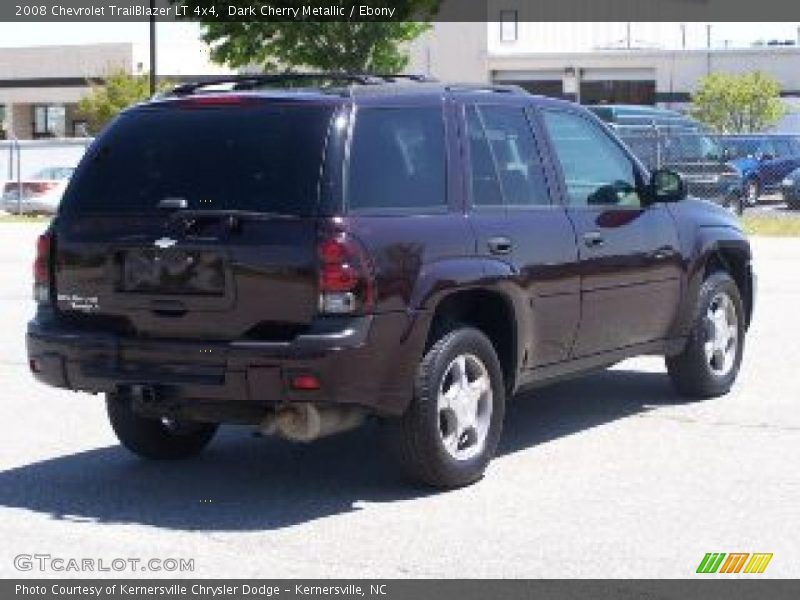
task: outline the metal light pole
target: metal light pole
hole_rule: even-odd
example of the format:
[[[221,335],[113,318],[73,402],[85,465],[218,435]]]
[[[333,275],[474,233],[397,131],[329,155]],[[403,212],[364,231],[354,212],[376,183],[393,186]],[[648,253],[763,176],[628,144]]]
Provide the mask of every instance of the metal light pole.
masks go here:
[[[149,80],[150,95],[153,96],[156,91],[157,78],[156,67],[156,20],[154,15],[155,13],[155,0],[150,0],[150,5],[151,13],[149,26],[150,48],[150,57]]]

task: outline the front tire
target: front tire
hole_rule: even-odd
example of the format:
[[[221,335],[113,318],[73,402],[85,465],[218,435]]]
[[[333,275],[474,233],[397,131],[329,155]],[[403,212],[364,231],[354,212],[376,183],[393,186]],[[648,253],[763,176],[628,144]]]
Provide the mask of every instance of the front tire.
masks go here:
[[[412,403],[401,417],[389,421],[387,434],[390,447],[405,474],[414,481],[441,488],[454,488],[469,484],[481,478],[497,447],[501,434],[505,405],[505,387],[501,367],[492,343],[480,330],[462,326],[446,334],[430,347],[418,366]]]
[[[733,193],[726,196],[723,206],[731,213],[737,216],[742,216],[745,209],[745,201],[740,193]]]
[[[744,185],[746,205],[752,207],[757,205],[761,194],[761,188],[758,180],[754,178],[749,178]]]
[[[681,395],[692,398],[707,398],[719,396],[728,392],[736,379],[741,363],[745,338],[745,317],[741,295],[734,281],[727,272],[717,271],[707,277],[700,289],[695,310],[695,321],[682,354],[666,358],[667,370],[676,389]]]
[[[187,458],[199,454],[211,440],[216,432],[218,425],[214,424],[143,417],[134,411],[131,397],[123,394],[106,394],[107,410],[111,426],[121,444],[133,453],[144,458],[156,460],[170,460]]]

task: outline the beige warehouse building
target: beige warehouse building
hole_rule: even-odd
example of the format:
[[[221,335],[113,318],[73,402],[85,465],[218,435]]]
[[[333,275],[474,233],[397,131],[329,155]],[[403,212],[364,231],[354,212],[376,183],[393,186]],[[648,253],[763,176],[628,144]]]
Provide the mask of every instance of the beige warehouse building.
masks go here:
[[[777,79],[789,104],[800,100],[800,47],[795,40],[754,40],[744,43],[713,37],[711,25],[698,23],[546,23],[522,21],[524,14],[512,8],[497,8],[490,23],[437,23],[411,46],[409,72],[424,73],[443,80],[481,83],[496,82],[517,84],[533,92],[588,103],[621,103],[654,104],[678,107],[688,102],[700,79],[710,72],[740,73],[759,69]],[[76,112],[77,102],[90,90],[89,81],[101,79],[110,69],[119,68],[131,73],[145,73],[149,60],[146,48],[127,43],[64,46],[43,46],[26,48],[0,48],[0,138],[15,136],[20,139],[80,136],[84,126]],[[209,62],[206,48],[198,42],[192,47],[159,56],[160,74],[179,80],[227,72]],[[800,132],[800,111],[789,115],[781,127]],[[515,2],[504,2],[501,7],[513,6]]]
[[[149,64],[148,48],[132,43],[105,43],[97,44],[0,48],[0,138],[37,139],[59,137],[74,137],[83,135],[84,124],[77,112],[77,104],[91,89],[92,82],[100,82],[109,71],[120,69],[128,73],[145,74]],[[209,62],[206,49],[198,42],[197,46],[177,52],[160,54],[159,60],[164,75],[176,81],[198,76],[211,76],[230,71]]]

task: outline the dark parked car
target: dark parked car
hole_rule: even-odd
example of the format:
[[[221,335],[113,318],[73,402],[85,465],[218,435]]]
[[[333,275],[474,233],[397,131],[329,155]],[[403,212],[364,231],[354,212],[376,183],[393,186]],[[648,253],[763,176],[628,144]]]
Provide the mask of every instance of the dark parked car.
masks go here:
[[[590,105],[585,107],[609,125],[621,127],[655,127],[680,131],[704,132],[704,128],[702,124],[690,117],[676,111],[649,106],[635,105],[612,105]]]
[[[788,208],[792,210],[800,210],[800,167],[787,175],[782,182],[781,187],[781,191]]]
[[[585,109],[567,102],[536,97],[513,88],[446,85],[433,82],[387,82],[376,77],[332,76],[326,86],[294,90],[264,89],[281,78],[237,78],[230,93],[185,84],[168,96],[126,110],[93,143],[72,179],[55,219],[38,243],[34,272],[37,312],[26,333],[30,369],[38,380],[56,387],[106,394],[108,415],[119,440],[136,454],[157,460],[192,456],[208,444],[220,423],[248,424],[301,441],[355,427],[367,416],[378,417],[395,456],[411,477],[436,486],[459,486],[479,479],[498,446],[507,401],[522,390],[595,370],[642,353],[662,355],[678,392],[692,398],[726,394],[737,376],[755,296],[749,243],[735,217],[715,205],[688,199],[681,177],[665,169],[649,174],[616,137]]]
[[[784,178],[792,171],[800,166],[800,139],[790,135],[768,135],[741,135],[719,136],[718,141],[725,150],[733,165],[743,177],[746,203],[754,206],[762,195],[778,192]]]
[[[713,138],[701,132],[675,129],[628,127],[619,127],[614,130],[648,169],[667,168],[679,173],[687,184],[689,194],[694,197],[711,201],[721,205],[737,214],[742,214],[744,207],[742,177],[734,166],[728,163],[725,152]]]

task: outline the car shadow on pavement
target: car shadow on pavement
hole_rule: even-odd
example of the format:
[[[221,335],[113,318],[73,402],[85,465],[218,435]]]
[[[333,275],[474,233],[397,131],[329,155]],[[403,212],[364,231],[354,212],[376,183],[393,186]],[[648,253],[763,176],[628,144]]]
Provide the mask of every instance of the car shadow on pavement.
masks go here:
[[[225,428],[201,457],[189,461],[156,463],[139,460],[117,446],[104,447],[41,461],[0,472],[0,506],[20,508],[50,515],[54,519],[94,520],[99,522],[132,523],[181,530],[264,530],[281,528],[359,509],[359,502],[378,503],[422,497],[436,492],[409,485],[400,479],[382,449],[379,424],[371,424],[357,431],[302,446],[275,439],[253,439],[246,429]],[[536,445],[649,410],[648,406],[678,402],[665,374],[613,370],[525,394],[510,405],[500,455],[522,451],[536,452]],[[483,484],[491,485],[491,474]]]

